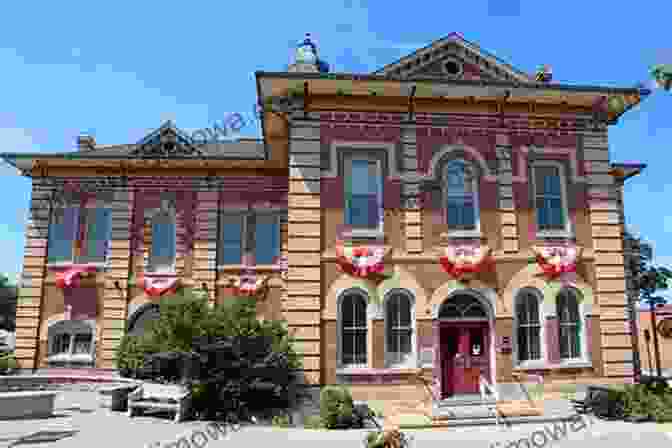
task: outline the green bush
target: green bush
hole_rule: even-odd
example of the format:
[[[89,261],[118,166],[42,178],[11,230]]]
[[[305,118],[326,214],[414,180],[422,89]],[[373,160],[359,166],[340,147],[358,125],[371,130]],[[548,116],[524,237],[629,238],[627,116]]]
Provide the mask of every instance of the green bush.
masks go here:
[[[0,374],[10,373],[12,370],[18,369],[19,366],[17,361],[13,352],[8,352],[0,355]]]
[[[290,426],[290,420],[288,415],[284,414],[282,415],[277,415],[272,418],[272,426],[285,428]]]
[[[650,388],[645,385],[636,384],[634,385],[626,385],[624,389],[623,398],[625,414],[633,416],[643,416],[651,418],[658,423],[672,422],[672,391],[669,389],[658,391]]]
[[[309,429],[324,429],[325,427],[324,423],[322,421],[321,417],[317,415],[309,415],[311,416],[306,416],[304,419],[304,428]]]
[[[322,389],[320,396],[320,416],[327,429],[342,428],[348,428],[352,424],[353,414],[353,402],[351,394],[346,388],[338,386],[327,386]]]
[[[173,366],[195,366],[199,369],[188,368],[181,371],[194,395],[194,409],[197,414],[213,417],[220,414],[244,416],[248,410],[267,405],[272,397],[287,402],[287,374],[301,367],[301,358],[293,349],[294,338],[290,335],[285,321],[258,321],[256,310],[256,300],[252,298],[226,298],[221,305],[210,307],[206,297],[197,290],[183,289],[178,294],[162,297],[160,304],[159,318],[148,325],[142,336],[124,335],[116,351],[116,362],[121,375],[157,381],[156,365]],[[227,340],[235,346],[236,350],[226,349]],[[222,347],[206,348],[220,343]],[[263,396],[263,403],[255,403]],[[187,360],[191,356],[195,365]],[[219,361],[227,363],[219,366]],[[229,357],[219,356],[228,353]]]

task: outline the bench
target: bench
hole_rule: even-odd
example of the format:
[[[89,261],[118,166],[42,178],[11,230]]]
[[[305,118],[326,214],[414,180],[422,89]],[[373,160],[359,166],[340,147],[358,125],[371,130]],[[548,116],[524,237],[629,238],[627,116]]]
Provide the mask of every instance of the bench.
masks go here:
[[[55,399],[58,392],[54,391],[23,391],[21,392],[6,392],[0,393],[0,419],[33,418],[41,418],[48,417],[53,415]]]
[[[175,416],[174,421],[179,422],[191,412],[191,402],[192,398],[191,394],[185,386],[164,384],[148,383],[143,383],[134,390],[128,393],[128,405],[127,416],[133,417],[136,411],[142,411],[143,409],[166,410],[175,411]]]
[[[105,398],[103,403],[101,403],[103,406],[108,407],[113,411],[118,411],[125,412],[128,408],[128,396],[130,392],[136,389],[139,385],[137,384],[124,384],[120,385],[118,384],[98,389],[98,394]]]

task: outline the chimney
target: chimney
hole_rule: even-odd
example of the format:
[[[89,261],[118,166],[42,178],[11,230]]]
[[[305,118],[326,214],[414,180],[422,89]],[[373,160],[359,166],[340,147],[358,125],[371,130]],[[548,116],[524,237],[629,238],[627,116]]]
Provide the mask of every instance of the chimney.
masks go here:
[[[87,135],[81,135],[77,137],[77,142],[78,148],[80,151],[89,150],[95,149],[96,144],[95,139],[93,136]]]

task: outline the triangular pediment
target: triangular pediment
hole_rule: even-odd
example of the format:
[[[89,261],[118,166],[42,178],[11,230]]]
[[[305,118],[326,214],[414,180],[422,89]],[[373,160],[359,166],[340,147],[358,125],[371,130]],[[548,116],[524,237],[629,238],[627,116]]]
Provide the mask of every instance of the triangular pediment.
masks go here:
[[[197,147],[189,136],[175,127],[172,121],[168,121],[159,128],[149,134],[137,143],[129,155],[133,157],[144,158],[162,158],[185,157],[199,157],[205,154]]]
[[[388,65],[373,73],[373,74],[399,77],[407,79],[421,78],[483,80],[527,82],[533,81],[531,76],[511,66],[493,55],[486,52],[477,45],[466,40],[457,33],[451,33],[450,35],[414,52],[394,63]]]

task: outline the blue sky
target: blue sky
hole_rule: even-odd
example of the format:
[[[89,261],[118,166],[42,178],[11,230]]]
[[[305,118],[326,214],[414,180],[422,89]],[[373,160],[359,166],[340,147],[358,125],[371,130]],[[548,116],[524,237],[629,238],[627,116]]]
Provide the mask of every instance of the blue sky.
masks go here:
[[[321,55],[338,72],[370,72],[455,30],[523,71],[532,72],[540,64],[550,64],[557,82],[628,87],[648,79],[649,66],[658,63],[672,63],[672,42],[668,30],[672,3],[659,0],[650,3],[638,14],[631,3],[568,1],[562,3],[500,0],[461,2],[414,1],[409,3],[383,1],[283,2],[232,2],[194,1],[182,3],[119,0],[110,3],[73,1],[40,3],[12,2],[4,5],[0,44],[0,152],[54,152],[74,150],[76,136],[83,132],[94,133],[98,144],[133,143],[169,118],[188,131],[210,126],[234,111],[251,118],[256,95],[254,70],[281,71],[288,64],[295,45],[307,31],[314,35]],[[654,243],[655,262],[672,267],[672,210],[664,206],[672,195],[667,159],[672,139],[672,94],[657,89],[641,106],[625,115],[610,131],[611,155],[614,161],[636,161],[649,164],[643,175],[630,180],[625,190],[626,220],[633,231]],[[0,214],[1,270],[14,277],[21,270],[25,225],[30,192],[30,180],[16,176],[14,169],[4,165],[0,169],[0,191],[5,191],[5,213]],[[257,125],[243,131],[250,136],[260,135]]]

